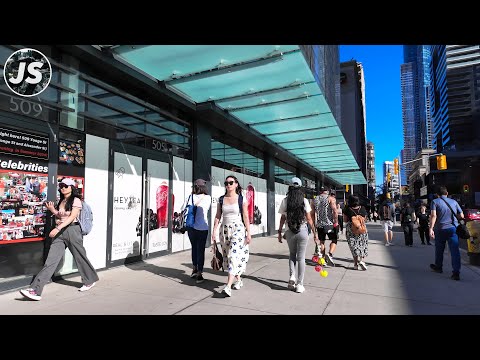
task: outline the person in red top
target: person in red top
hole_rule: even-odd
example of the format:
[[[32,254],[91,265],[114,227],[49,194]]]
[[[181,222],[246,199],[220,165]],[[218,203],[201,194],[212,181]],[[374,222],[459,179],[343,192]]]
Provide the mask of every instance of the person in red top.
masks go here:
[[[86,250],[83,246],[83,238],[78,220],[79,215],[82,207],[82,203],[76,189],[74,180],[65,177],[59,184],[60,200],[56,207],[53,202],[47,202],[46,207],[56,216],[56,226],[49,234],[52,240],[47,259],[41,271],[36,275],[28,289],[24,289],[19,292],[24,296],[32,300],[41,300],[41,295],[44,287],[51,278],[64,255],[65,249],[67,246],[74,257],[84,285],[78,291],[86,291],[92,288],[99,279],[95,269],[87,258]]]

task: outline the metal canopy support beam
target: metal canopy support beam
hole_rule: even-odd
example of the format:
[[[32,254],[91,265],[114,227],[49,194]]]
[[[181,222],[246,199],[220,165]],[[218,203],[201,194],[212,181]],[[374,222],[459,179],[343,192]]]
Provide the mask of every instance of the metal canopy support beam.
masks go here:
[[[353,169],[338,170],[334,171],[326,171],[323,173],[328,174],[335,174],[342,173],[357,172],[361,170],[359,169],[355,169],[351,168]]]
[[[210,99],[218,103],[220,102],[227,101],[246,99],[253,97],[273,94],[301,87],[316,82],[314,81],[310,81],[308,82],[294,83],[286,86],[275,88],[270,89],[251,92],[241,95],[236,95],[222,98],[218,99]]]
[[[300,49],[296,49],[288,51],[277,53],[273,55],[267,57],[259,58],[238,63],[227,65],[218,65],[218,67],[202,71],[187,74],[179,76],[172,75],[172,79],[163,81],[165,84],[174,85],[192,81],[211,77],[244,70],[251,68],[267,65],[277,61],[283,60],[284,56],[300,52]]]
[[[319,112],[315,112],[315,113],[304,115],[297,116],[293,117],[283,118],[274,119],[266,121],[257,122],[251,123],[245,122],[247,125],[252,126],[262,125],[272,123],[281,122],[279,121],[296,120],[302,120],[311,117],[313,117],[330,113],[330,112],[321,113]]]
[[[334,136],[318,137],[306,139],[298,140],[292,140],[281,142],[277,142],[277,144],[282,144],[291,143],[307,141],[316,140],[332,138],[343,137],[343,135],[336,135]],[[339,144],[334,144],[337,145]]]
[[[291,102],[302,101],[311,97],[321,96],[321,94],[315,94],[313,95],[304,95],[293,98],[276,101],[267,102],[254,105],[250,105],[241,107],[237,107],[235,108],[225,107],[224,109],[230,112],[235,112],[252,109],[260,107],[266,107],[279,104]]]
[[[287,134],[291,134],[296,133],[307,132],[316,130],[320,130],[325,129],[337,127],[338,126],[334,125],[332,126],[318,127],[305,129],[297,130],[293,130],[280,132],[274,133],[264,133],[265,136],[269,136]]]

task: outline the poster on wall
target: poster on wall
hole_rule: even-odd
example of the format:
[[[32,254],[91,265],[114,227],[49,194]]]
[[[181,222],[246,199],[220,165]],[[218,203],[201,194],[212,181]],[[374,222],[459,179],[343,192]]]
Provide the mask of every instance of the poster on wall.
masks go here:
[[[49,157],[49,141],[48,137],[40,136],[32,134],[26,132],[22,132],[5,128],[0,128],[0,153],[10,155],[44,160],[48,161]]]
[[[138,221],[142,213],[142,158],[127,154],[115,152],[114,155],[113,218],[112,223],[112,240],[111,259],[112,261],[140,255],[140,244],[141,238],[137,232]]]
[[[148,181],[147,192],[147,202],[146,206],[147,210],[145,222],[148,227],[146,238],[146,249],[149,254],[160,251],[168,250],[168,217],[170,205],[174,206],[175,200],[174,194],[169,199],[169,186],[168,182],[169,174],[168,163],[148,159],[147,164],[147,177]],[[141,229],[136,235],[141,235]]]
[[[0,227],[0,244],[9,244],[19,242],[40,241],[44,239],[44,229],[46,218],[46,208],[44,205],[46,198],[48,187],[48,177],[46,173],[40,173],[20,171],[11,171],[0,168],[0,197],[1,207],[0,211],[2,220]],[[45,166],[46,170],[48,174],[48,168]]]
[[[176,157],[173,157],[173,195],[175,196],[175,200],[173,204],[172,233],[172,252],[182,251],[191,248],[191,244],[187,233],[181,233],[180,213],[187,197],[190,195],[192,188],[192,161]]]
[[[277,183],[275,183],[275,230],[279,230],[278,229],[280,222],[281,215],[278,213],[281,203],[286,196],[286,195],[288,191],[288,185]]]
[[[60,163],[76,165],[78,166],[84,165],[85,161],[85,151],[81,142],[82,141],[75,142],[64,140],[60,140],[59,145],[59,161]]]

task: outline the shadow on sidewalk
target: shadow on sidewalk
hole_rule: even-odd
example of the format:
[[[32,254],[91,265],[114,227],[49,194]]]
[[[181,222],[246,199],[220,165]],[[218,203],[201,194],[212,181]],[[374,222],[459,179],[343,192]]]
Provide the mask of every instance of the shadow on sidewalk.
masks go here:
[[[205,279],[204,283],[197,284],[195,278],[191,278],[184,270],[176,269],[177,268],[162,267],[148,263],[144,261],[129,264],[124,265],[131,270],[136,271],[147,271],[158,276],[160,276],[178,283],[182,284],[182,285],[199,287],[211,291],[214,295],[214,297],[224,297],[220,295],[216,289],[220,286],[224,285],[224,283],[209,279]]]
[[[271,279],[259,277],[249,275],[245,275],[244,274],[243,279],[248,279],[252,280],[269,287],[273,290],[282,290],[291,291],[291,290],[287,288],[287,281],[280,280],[276,279]],[[278,282],[286,284],[284,285],[279,285],[273,282]]]
[[[264,257],[276,259],[289,259],[289,255],[274,254],[260,253],[255,253],[251,252],[250,255],[251,257],[251,255]]]

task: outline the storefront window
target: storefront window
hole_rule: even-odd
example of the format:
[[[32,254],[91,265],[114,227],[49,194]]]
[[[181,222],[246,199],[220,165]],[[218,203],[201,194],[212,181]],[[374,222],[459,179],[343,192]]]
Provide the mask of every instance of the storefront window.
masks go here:
[[[0,244],[10,244],[22,242],[40,241],[44,239],[44,228],[46,220],[46,209],[43,205],[47,195],[48,185],[48,169],[49,141],[48,137],[2,127],[0,131],[0,208],[1,215],[0,236]]]

